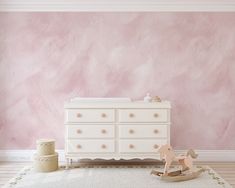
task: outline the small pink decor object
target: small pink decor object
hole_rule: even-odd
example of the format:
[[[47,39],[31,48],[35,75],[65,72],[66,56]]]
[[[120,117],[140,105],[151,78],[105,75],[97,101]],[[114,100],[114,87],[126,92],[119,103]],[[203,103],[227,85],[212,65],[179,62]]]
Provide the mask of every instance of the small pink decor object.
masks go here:
[[[163,172],[161,172],[154,170],[150,171],[152,172],[150,173],[161,177],[162,180],[169,181],[184,181],[196,178],[203,172],[206,170],[202,168],[194,168],[193,165],[193,159],[197,158],[198,155],[192,149],[188,150],[186,154],[176,155],[175,154],[172,148],[169,144],[165,144],[160,147],[159,146],[158,153],[160,153],[160,160],[164,160],[165,162],[165,166]],[[181,168],[180,170],[173,171],[169,172],[170,167],[173,161],[177,161]]]

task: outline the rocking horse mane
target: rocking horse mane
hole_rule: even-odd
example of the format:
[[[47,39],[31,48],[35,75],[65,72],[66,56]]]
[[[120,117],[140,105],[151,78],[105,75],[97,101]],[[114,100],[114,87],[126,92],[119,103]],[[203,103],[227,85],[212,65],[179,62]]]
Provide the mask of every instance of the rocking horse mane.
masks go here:
[[[197,155],[193,149],[189,149],[187,152],[186,156],[190,156],[194,159],[198,157],[198,153]]]

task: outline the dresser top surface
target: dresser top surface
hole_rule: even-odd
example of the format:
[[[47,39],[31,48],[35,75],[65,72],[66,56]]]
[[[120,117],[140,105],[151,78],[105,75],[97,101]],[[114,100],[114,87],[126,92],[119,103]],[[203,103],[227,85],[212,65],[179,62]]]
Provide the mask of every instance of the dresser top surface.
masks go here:
[[[64,103],[64,108],[171,108],[171,105],[169,101],[155,102],[134,101],[122,102],[110,102],[112,101],[104,102],[105,101],[100,102],[96,101],[97,102],[85,101],[69,101]]]

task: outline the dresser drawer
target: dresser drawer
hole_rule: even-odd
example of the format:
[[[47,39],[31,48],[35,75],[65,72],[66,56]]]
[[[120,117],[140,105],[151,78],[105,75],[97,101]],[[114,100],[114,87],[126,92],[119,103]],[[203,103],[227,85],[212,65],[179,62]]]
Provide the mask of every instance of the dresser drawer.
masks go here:
[[[67,152],[70,153],[110,153],[115,152],[115,145],[114,140],[86,140],[70,139],[72,140],[67,140]]]
[[[159,147],[160,146],[167,143],[167,139],[163,139],[149,140],[144,140],[138,139],[140,140],[134,139],[127,139],[123,140],[120,140],[119,143],[119,152],[122,153],[153,153],[157,152],[157,151]]]
[[[167,126],[169,125],[120,125],[119,128],[119,137],[122,138],[167,138]]]
[[[119,116],[118,118],[119,122],[167,122],[168,120],[168,110],[166,109],[122,109],[118,111]]]
[[[113,109],[66,109],[66,122],[114,122],[115,120],[115,114]]]
[[[108,125],[67,125],[67,138],[114,138],[115,136],[114,125],[110,125],[110,124]]]

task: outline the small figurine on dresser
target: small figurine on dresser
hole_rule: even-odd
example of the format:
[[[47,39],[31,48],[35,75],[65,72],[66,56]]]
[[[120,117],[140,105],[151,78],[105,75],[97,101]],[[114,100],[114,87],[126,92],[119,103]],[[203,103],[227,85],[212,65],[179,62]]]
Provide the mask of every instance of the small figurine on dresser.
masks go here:
[[[148,92],[144,98],[144,102],[151,102],[151,97],[149,93]]]
[[[152,97],[151,103],[152,102],[161,102],[161,98],[159,96],[156,96]]]
[[[205,169],[201,168],[195,168],[193,165],[193,159],[196,159],[198,155],[192,149],[188,150],[186,154],[176,155],[175,154],[172,148],[169,144],[164,144],[166,145],[162,145],[158,150],[158,153],[160,153],[160,160],[164,160],[165,162],[165,166],[163,172],[161,172],[154,170],[151,171],[151,174],[161,177],[161,180],[168,181],[184,181],[193,179],[198,177]],[[170,172],[169,171],[170,167],[173,161],[177,161],[181,167],[182,168],[178,170],[174,170]]]

